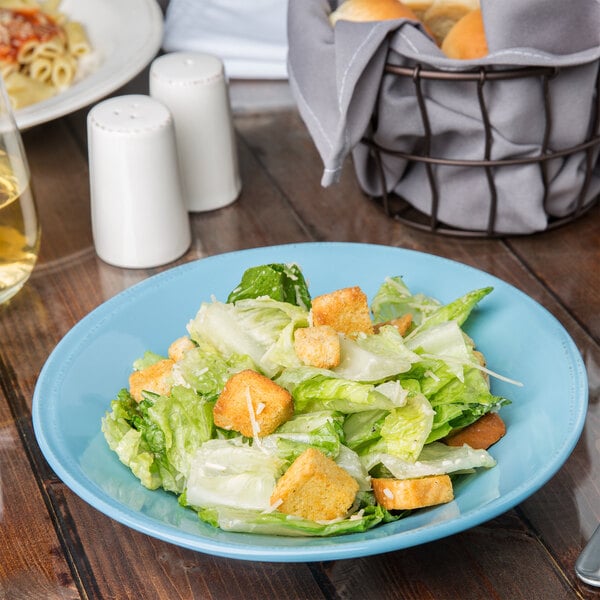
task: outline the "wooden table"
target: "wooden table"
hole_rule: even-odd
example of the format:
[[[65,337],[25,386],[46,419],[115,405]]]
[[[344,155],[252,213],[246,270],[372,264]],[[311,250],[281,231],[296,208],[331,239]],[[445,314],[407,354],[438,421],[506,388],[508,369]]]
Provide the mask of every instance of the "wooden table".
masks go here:
[[[590,402],[585,429],[573,454],[549,483],[515,509],[473,529],[436,542],[379,556],[321,563],[276,564],[228,560],[183,549],[136,532],[108,518],[85,503],[57,478],[45,461],[35,440],[31,418],[31,401],[38,374],[50,352],[71,327],[94,308],[127,287],[161,270],[126,270],[106,265],[96,256],[91,237],[85,116],[87,109],[23,133],[41,215],[43,237],[40,261],[26,287],[7,305],[0,308],[0,599],[151,598],[305,598],[526,599],[600,598],[600,590],[581,583],[573,572],[575,561],[600,519],[600,206],[569,226],[531,237],[485,240],[450,238],[417,231],[386,217],[359,189],[349,164],[340,184],[324,190],[320,185],[321,162],[305,127],[293,108],[268,112],[238,113],[235,118],[244,192],[234,205],[211,213],[192,215],[193,246],[179,263],[233,250],[291,242],[335,240],[378,243],[418,250],[465,262],[510,282],[542,304],[562,322],[577,343],[589,372]],[[147,90],[147,72],[118,93]]]

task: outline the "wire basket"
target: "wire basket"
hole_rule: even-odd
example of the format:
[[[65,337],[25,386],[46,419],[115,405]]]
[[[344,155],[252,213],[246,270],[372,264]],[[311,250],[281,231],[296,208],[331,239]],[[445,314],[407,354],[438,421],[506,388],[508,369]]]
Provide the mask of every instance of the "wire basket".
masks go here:
[[[583,215],[597,203],[600,195],[596,196],[590,201],[585,202],[592,177],[597,149],[600,145],[600,68],[596,77],[595,96],[587,138],[575,146],[558,150],[551,150],[549,144],[552,128],[552,96],[550,88],[550,81],[559,75],[561,69],[553,67],[535,67],[501,70],[482,68],[475,71],[451,72],[424,68],[420,64],[413,67],[403,67],[387,64],[385,74],[412,79],[424,133],[419,154],[401,152],[383,148],[366,135],[361,142],[367,146],[374,161],[381,184],[381,196],[371,197],[380,204],[387,215],[415,228],[441,234],[468,237],[504,237],[515,233],[499,231],[496,225],[498,205],[498,190],[495,175],[499,170],[521,165],[539,165],[541,179],[543,186],[543,207],[548,219],[547,230],[564,225]],[[538,156],[519,157],[491,160],[493,126],[484,94],[486,82],[516,79],[521,78],[538,78],[542,87],[543,107],[545,126]],[[481,114],[483,139],[482,158],[478,160],[431,156],[431,150],[433,137],[431,122],[423,89],[425,79],[451,85],[455,82],[472,82],[476,86],[478,102]],[[434,166],[448,167],[464,167],[484,170],[489,192],[489,210],[487,216],[487,226],[483,229],[470,229],[447,225],[439,219],[440,203],[444,201]],[[409,199],[387,190],[382,156],[386,153],[413,163],[424,163],[431,195],[431,209],[429,214],[425,214],[412,206]],[[547,201],[551,184],[548,174],[548,161],[567,157],[578,153],[585,153],[585,175],[580,189],[573,192],[576,198],[573,209],[566,214],[559,217],[552,216],[548,210]],[[373,118],[376,130],[377,114]]]

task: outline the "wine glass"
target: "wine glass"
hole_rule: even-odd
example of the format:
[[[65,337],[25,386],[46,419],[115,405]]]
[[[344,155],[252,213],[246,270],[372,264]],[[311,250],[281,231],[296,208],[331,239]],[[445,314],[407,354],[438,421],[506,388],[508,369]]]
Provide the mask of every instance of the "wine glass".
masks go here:
[[[34,197],[30,183],[30,173],[21,137],[13,116],[9,99],[2,79],[0,76],[0,304],[9,300],[20,290],[28,279],[35,265],[39,250],[41,230]]]

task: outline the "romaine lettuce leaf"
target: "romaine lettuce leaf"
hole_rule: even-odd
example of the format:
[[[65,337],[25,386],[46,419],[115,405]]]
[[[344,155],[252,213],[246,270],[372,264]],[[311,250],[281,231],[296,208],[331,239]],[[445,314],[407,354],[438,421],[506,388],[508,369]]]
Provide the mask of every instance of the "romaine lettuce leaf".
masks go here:
[[[145,399],[137,405],[125,389],[112,404],[112,412],[105,416],[102,423],[102,429],[110,447],[117,453],[121,461],[132,469],[144,486],[153,489],[159,486],[179,494],[183,490],[192,455],[201,444],[212,437],[214,429],[212,411],[213,403],[207,401],[190,389],[182,386],[173,386],[170,396],[144,393]]]
[[[210,345],[204,343],[202,346],[190,349],[185,354],[174,366],[174,379],[179,382],[190,387],[200,394],[208,399],[215,399],[222,390],[226,382],[232,375],[245,369],[251,369],[255,366],[253,362],[248,356],[232,354],[226,359]]]
[[[399,380],[389,380],[382,383],[375,385],[374,390],[379,393],[383,394],[391,400],[394,406],[399,407],[404,406],[407,401],[410,390],[403,386]]]
[[[156,396],[152,402],[144,401],[140,404],[142,419],[137,423],[137,427],[152,449],[162,482],[162,487],[179,494],[183,489],[189,471],[191,459],[195,450],[212,437],[214,429],[212,409],[215,403],[207,401],[192,390],[182,386],[174,386],[171,390],[170,396]]]
[[[280,302],[267,297],[263,297],[256,299],[239,300],[234,305],[216,301],[202,304],[196,316],[188,325],[188,330],[191,337],[200,346],[207,344],[212,346],[227,359],[234,355],[247,355],[254,363],[257,369],[272,378],[285,367],[299,366],[300,362],[293,349],[293,332],[295,328],[308,326],[308,312],[304,309],[285,302]]]
[[[418,458],[431,431],[435,413],[426,397],[421,394],[411,394],[406,405],[392,410],[386,417],[380,430],[381,438],[385,443],[388,453],[401,458],[409,462],[414,462]]]
[[[384,520],[387,511],[376,505],[370,505],[343,520],[326,522],[321,523],[287,515],[279,512],[265,512],[244,510],[222,506],[217,506],[199,511],[199,516],[203,521],[227,531],[287,536],[315,536],[319,537],[363,532],[373,527]]]
[[[277,428],[276,432],[261,438],[261,444],[263,448],[276,454],[290,463],[310,446],[317,448],[327,455],[334,459],[338,456],[343,439],[343,424],[344,416],[340,413],[332,411],[318,411],[304,414],[297,414]]]
[[[441,439],[453,431],[472,423],[484,414],[492,410],[497,410],[510,401],[494,396],[490,391],[489,385],[483,373],[478,367],[479,363],[474,354],[471,340],[465,335],[454,320],[419,331],[415,329],[415,335],[407,339],[407,345],[422,357],[422,361],[413,364],[410,371],[402,375],[414,378],[420,382],[421,390],[430,402],[435,412],[432,429],[426,443]]]
[[[492,468],[496,463],[492,456],[485,450],[480,449],[476,450],[467,446],[457,447],[451,447],[439,442],[435,442],[424,446],[416,462],[407,461],[393,455],[385,453],[373,453],[360,457],[366,469],[370,471],[378,465],[383,465],[395,479],[407,479],[466,471],[481,467]]]
[[[234,303],[243,299],[255,299],[263,296],[267,296],[275,300],[292,304],[308,310],[311,305],[311,299],[307,284],[301,271],[297,265],[276,263],[248,268],[243,275],[240,284],[228,295],[227,303]]]
[[[339,365],[331,370],[340,378],[363,382],[372,382],[381,381],[409,370],[412,363],[419,360],[419,356],[407,348],[402,337],[396,328],[392,326],[383,326],[378,334],[361,336],[354,340],[341,335],[341,361]]]
[[[335,410],[346,414],[377,409],[383,409],[390,410],[396,406],[395,400],[387,396],[381,391],[377,391],[375,384],[362,383],[321,375],[317,375],[305,380],[295,386],[292,393],[294,401],[294,405],[296,413],[305,413],[322,410]]]
[[[417,329],[406,341],[407,347],[417,354],[421,354],[426,358],[431,358],[443,361],[454,376],[461,380],[464,378],[463,367],[472,363],[472,350],[468,345],[464,334],[457,323],[453,321],[449,321],[421,330]]]
[[[375,453],[392,454],[409,462],[414,462],[419,455],[430,434],[435,413],[430,404],[423,394],[414,392],[409,395],[405,405],[388,411],[371,411],[367,413],[359,413],[348,416],[344,425],[347,445],[354,450],[362,457]]]
[[[300,366],[286,369],[275,378],[275,382],[292,394],[297,387],[304,382],[312,379],[318,376],[329,378],[335,378],[335,374],[330,370],[309,366]]]
[[[399,376],[399,379],[405,388],[408,380],[417,386],[417,390],[422,392],[428,399],[436,392],[449,382],[456,378],[455,374],[449,368],[446,363],[441,360],[433,358],[424,358],[421,356],[420,360],[412,365],[409,371]]]
[[[449,322],[454,322],[459,326],[463,325],[477,304],[486,296],[493,291],[493,286],[483,288],[471,291],[446,305],[440,307],[435,311],[427,316],[419,326],[411,334],[416,335],[428,328]]]
[[[365,445],[369,445],[380,439],[381,435],[380,431],[386,417],[389,413],[389,410],[378,409],[354,413],[347,416],[344,423],[344,432],[346,445],[360,454],[362,449]]]
[[[421,294],[412,295],[401,277],[387,277],[371,301],[371,309],[376,323],[382,323],[404,315],[408,313],[412,314],[412,322],[417,326],[429,315],[437,310],[441,306],[437,300]]]
[[[359,485],[359,490],[362,492],[366,492],[371,490],[371,478],[364,466],[358,454],[343,444],[340,445],[338,454],[335,460],[338,465],[343,468],[356,480]]]
[[[473,423],[486,413],[499,410],[503,406],[511,403],[508,399],[492,395],[482,372],[475,368],[467,368],[462,381],[454,379],[441,388],[438,392],[430,396],[429,400],[436,413],[434,419],[432,430],[426,442],[431,442],[446,436],[455,430]]]
[[[260,448],[243,443],[241,437],[227,440],[214,439],[206,442],[196,450],[191,461],[189,475],[185,492],[185,501],[196,509],[212,507],[226,507],[249,510],[268,510],[270,506],[270,498],[275,486],[277,478],[282,474],[285,462],[275,454],[265,452]]]
[[[134,421],[139,418],[138,406],[126,389],[122,389],[115,400],[111,404],[111,412],[107,413],[102,419],[101,429],[109,446],[117,455],[120,461],[132,470],[144,486],[150,489],[156,489],[162,485],[162,479],[154,462],[154,456],[149,445],[138,430],[133,427]]]

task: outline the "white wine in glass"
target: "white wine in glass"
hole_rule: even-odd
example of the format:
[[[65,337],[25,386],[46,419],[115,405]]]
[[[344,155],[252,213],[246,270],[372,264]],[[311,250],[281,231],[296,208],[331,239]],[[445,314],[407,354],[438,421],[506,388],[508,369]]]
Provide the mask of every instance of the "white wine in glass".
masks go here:
[[[12,298],[23,286],[30,276],[37,259],[40,242],[40,226],[34,197],[31,188],[29,170],[19,131],[14,120],[3,84],[0,77],[0,298],[0,304]]]

